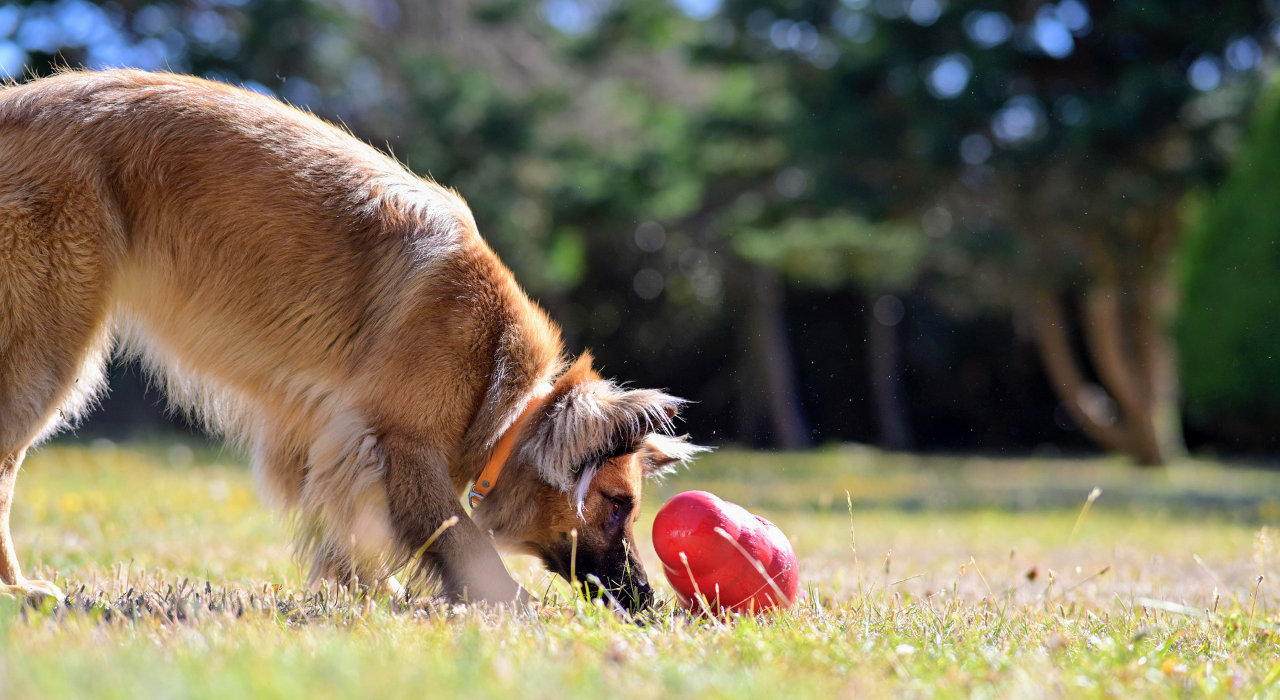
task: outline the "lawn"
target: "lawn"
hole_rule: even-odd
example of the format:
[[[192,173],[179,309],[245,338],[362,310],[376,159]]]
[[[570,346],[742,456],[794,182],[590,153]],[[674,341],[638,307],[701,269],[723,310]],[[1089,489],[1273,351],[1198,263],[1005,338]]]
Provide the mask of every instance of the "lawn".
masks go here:
[[[26,571],[53,578],[76,598],[70,611],[23,611],[15,601],[0,600],[0,697],[235,697],[252,696],[377,697],[799,697],[1280,696],[1280,472],[1189,461],[1161,471],[1139,471],[1112,460],[1002,459],[901,456],[852,447],[794,456],[721,451],[649,492],[641,529],[651,574],[659,570],[646,535],[657,505],[682,489],[708,489],[771,518],[790,536],[800,557],[802,596],[791,611],[768,618],[721,621],[690,618],[666,605],[656,622],[640,627],[580,600],[526,559],[508,560],[518,578],[544,599],[541,610],[516,616],[436,605],[403,612],[331,591],[310,592],[289,552],[287,528],[260,504],[242,460],[228,452],[176,444],[125,446],[100,443],[48,447],[30,456],[21,478],[13,525]]]

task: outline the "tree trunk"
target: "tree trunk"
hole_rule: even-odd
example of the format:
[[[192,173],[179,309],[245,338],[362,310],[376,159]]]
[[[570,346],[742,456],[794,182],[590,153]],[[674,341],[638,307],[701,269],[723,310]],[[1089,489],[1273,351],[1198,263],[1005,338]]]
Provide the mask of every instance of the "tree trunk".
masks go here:
[[[1149,394],[1156,443],[1162,455],[1169,459],[1185,456],[1186,448],[1182,427],[1180,383],[1177,371],[1176,347],[1165,327],[1165,319],[1170,318],[1176,305],[1175,295],[1167,282],[1147,282],[1144,293],[1138,296],[1138,316],[1134,331],[1138,342],[1140,362]]]
[[[1163,464],[1164,458],[1156,439],[1152,400],[1149,391],[1145,391],[1147,381],[1131,348],[1137,347],[1135,325],[1126,323],[1116,287],[1109,284],[1098,284],[1087,294],[1084,306],[1084,338],[1096,371],[1110,395],[1116,403],[1120,417],[1119,423],[1127,435],[1128,452],[1137,464],[1151,466]]]
[[[1173,372],[1172,349],[1157,316],[1159,286],[1150,284],[1134,284],[1128,290],[1133,299],[1132,314],[1127,313],[1116,284],[1102,283],[1090,290],[1084,301],[1082,326],[1085,344],[1102,387],[1087,380],[1073,351],[1060,298],[1052,294],[1041,294],[1036,302],[1038,345],[1050,380],[1069,413],[1086,434],[1102,448],[1126,453],[1139,465],[1156,466],[1181,453],[1180,419],[1178,415],[1176,377]]]
[[[910,423],[905,410],[900,370],[900,343],[898,327],[901,320],[900,303],[889,305],[895,307],[882,312],[881,308],[887,300],[896,298],[883,296],[873,300],[866,310],[869,360],[869,379],[874,399],[874,407],[882,446],[889,449],[908,450],[913,448],[914,441]]]
[[[785,317],[783,285],[775,273],[757,266],[749,266],[746,273],[751,287],[744,290],[748,359],[747,392],[755,387],[763,394],[762,398],[774,444],[785,449],[801,449],[811,445],[806,423],[801,410],[798,391],[794,377],[794,360],[788,343]]]
[[[1037,297],[1035,306],[1037,346],[1052,386],[1070,415],[1089,438],[1104,449],[1129,453],[1130,448],[1127,436],[1106,409],[1101,388],[1085,379],[1073,352],[1061,300],[1055,294],[1043,293]]]

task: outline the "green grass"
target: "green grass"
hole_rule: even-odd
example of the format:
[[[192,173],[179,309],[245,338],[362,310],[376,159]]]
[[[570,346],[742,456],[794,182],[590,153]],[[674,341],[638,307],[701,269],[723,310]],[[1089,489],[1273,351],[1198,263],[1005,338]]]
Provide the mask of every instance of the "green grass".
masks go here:
[[[330,591],[312,593],[289,553],[287,529],[259,503],[242,462],[227,453],[176,446],[97,446],[50,447],[30,456],[21,478],[13,526],[27,572],[58,581],[78,601],[71,611],[24,611],[15,601],[0,600],[0,697],[233,697],[252,696],[379,697],[797,697],[1280,696],[1280,543],[1280,473],[1188,461],[1161,472],[1140,472],[1113,461],[920,458],[849,449],[798,455],[720,452],[648,493],[642,530],[651,574],[659,571],[646,534],[661,501],[682,490],[705,488],[769,516],[790,536],[800,556],[803,598],[787,613],[723,623],[689,617],[666,606],[656,624],[634,626],[574,597],[527,559],[508,560],[519,579],[545,599],[539,612],[515,616],[436,605],[405,612]],[[1094,486],[1102,494],[1084,515],[1081,508]]]

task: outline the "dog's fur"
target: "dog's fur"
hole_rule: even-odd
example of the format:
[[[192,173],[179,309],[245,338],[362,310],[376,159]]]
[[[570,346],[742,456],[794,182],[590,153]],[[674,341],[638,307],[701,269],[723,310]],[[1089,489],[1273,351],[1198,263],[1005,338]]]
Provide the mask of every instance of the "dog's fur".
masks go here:
[[[586,354],[567,369],[557,328],[524,293],[477,232],[473,217],[459,195],[411,172],[344,131],[262,95],[191,77],[133,71],[71,72],[0,90],[0,582],[10,593],[57,594],[51,584],[22,577],[7,525],[15,477],[27,448],[83,413],[99,388],[114,341],[161,379],[170,398],[213,429],[247,446],[263,494],[297,520],[299,550],[311,563],[314,578],[385,582],[431,539],[419,567],[453,597],[501,602],[524,595],[507,574],[491,541],[541,557],[552,570],[619,589],[632,605],[642,605],[648,591],[630,536],[643,476],[658,474],[701,449],[667,435],[682,401],[657,391],[624,389],[596,375]],[[468,519],[458,500],[534,393],[550,386],[549,398],[522,425],[511,457],[495,490]]]

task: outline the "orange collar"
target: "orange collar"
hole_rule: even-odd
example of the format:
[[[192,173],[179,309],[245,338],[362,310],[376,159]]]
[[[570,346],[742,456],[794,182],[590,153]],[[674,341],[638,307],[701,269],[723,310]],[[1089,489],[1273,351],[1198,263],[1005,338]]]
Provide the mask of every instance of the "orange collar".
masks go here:
[[[470,506],[474,510],[493,488],[510,456],[516,438],[523,428],[526,421],[536,408],[543,404],[546,397],[550,392],[550,387],[540,386],[534,390],[530,399],[520,414],[499,439],[489,459],[470,490],[469,499]]]

